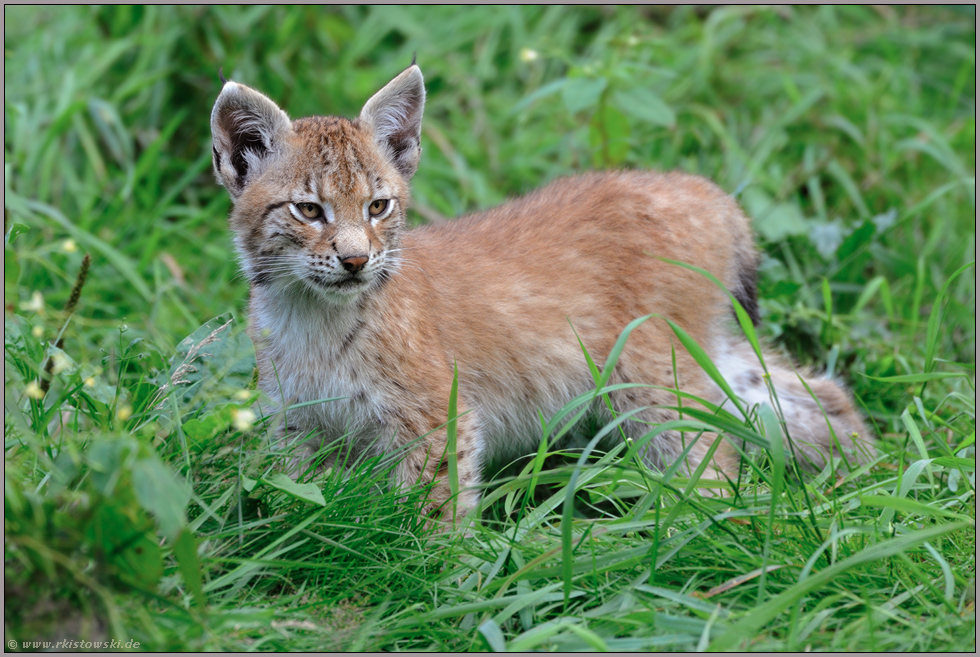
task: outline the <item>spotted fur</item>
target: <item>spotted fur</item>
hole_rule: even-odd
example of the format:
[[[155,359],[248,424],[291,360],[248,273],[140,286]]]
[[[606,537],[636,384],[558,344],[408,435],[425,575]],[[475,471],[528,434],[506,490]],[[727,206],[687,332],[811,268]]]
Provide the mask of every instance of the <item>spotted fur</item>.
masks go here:
[[[482,465],[490,458],[509,458],[535,450],[540,434],[539,416],[549,418],[570,400],[594,387],[579,341],[601,365],[627,323],[650,312],[673,320],[705,348],[748,405],[770,401],[770,392],[753,351],[731,328],[729,297],[703,276],[665,261],[680,260],[705,269],[722,281],[756,320],[755,270],[757,259],[749,221],[731,197],[702,177],[679,173],[627,172],[592,173],[561,180],[497,208],[441,225],[406,230],[409,183],[418,163],[425,91],[419,67],[412,65],[371,98],[358,118],[315,117],[293,120],[261,93],[229,80],[224,86],[212,113],[215,171],[235,201],[230,221],[244,272],[251,284],[250,331],[256,345],[261,387],[281,405],[332,399],[286,412],[287,436],[312,436],[311,452],[321,440],[343,436],[359,449],[384,452],[410,447],[396,474],[400,485],[435,482],[429,512],[443,507],[450,494],[445,472],[446,424],[454,365],[458,368],[458,465],[461,515],[477,506]],[[646,407],[624,425],[628,435],[640,437],[654,424],[677,418],[675,383],[685,392],[720,405],[724,396],[658,317],[633,331],[610,382],[654,384],[612,392],[611,401],[619,412]],[[809,374],[799,378],[790,366],[769,355],[769,364],[790,437],[802,445],[805,457],[819,467],[838,446],[849,452],[869,445],[864,425],[841,386]],[[690,436],[667,430],[652,439],[644,455],[651,465],[662,467],[681,457]],[[738,466],[732,446],[721,440],[707,474],[735,478]],[[688,467],[699,465],[718,436],[702,435],[686,457]]]

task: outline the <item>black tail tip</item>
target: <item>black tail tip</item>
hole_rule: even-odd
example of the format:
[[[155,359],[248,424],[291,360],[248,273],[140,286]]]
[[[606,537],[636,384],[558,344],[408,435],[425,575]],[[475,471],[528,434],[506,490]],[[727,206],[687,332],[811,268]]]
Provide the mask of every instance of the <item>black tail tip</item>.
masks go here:
[[[747,313],[754,326],[759,326],[761,319],[758,302],[757,279],[756,269],[753,267],[744,269],[739,273],[739,283],[738,288],[732,291],[733,295]]]

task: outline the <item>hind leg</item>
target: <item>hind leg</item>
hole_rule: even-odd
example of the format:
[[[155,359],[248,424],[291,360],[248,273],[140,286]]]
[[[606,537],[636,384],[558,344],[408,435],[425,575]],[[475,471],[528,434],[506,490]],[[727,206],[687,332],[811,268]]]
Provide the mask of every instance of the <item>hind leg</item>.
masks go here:
[[[638,387],[610,392],[610,399],[617,413],[622,414],[638,408],[643,408],[623,425],[626,435],[634,440],[641,440],[649,433],[654,432],[641,449],[640,456],[648,465],[664,472],[678,461],[683,460],[677,472],[683,476],[692,476],[706,459],[710,459],[699,478],[723,482],[737,479],[740,465],[739,455],[726,438],[716,432],[702,431],[680,431],[675,429],[657,432],[658,426],[677,419],[682,416],[677,410],[679,403],[678,396],[669,391],[656,388]],[[724,490],[724,486],[701,490],[703,495],[715,495]],[[683,400],[683,405],[691,405],[690,400]]]

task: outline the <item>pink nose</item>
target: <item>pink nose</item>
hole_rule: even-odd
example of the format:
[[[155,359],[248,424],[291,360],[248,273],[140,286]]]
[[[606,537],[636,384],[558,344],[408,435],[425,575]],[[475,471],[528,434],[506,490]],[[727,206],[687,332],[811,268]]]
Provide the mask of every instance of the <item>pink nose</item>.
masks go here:
[[[341,263],[348,272],[357,273],[368,260],[367,256],[360,255],[358,256],[352,256],[341,259]]]

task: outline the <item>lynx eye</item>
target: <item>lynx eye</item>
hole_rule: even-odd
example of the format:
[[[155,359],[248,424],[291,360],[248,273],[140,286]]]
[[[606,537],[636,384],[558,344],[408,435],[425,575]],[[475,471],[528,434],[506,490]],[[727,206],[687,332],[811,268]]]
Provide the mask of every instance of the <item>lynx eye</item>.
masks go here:
[[[306,203],[296,203],[295,206],[303,217],[310,220],[317,219],[323,216],[322,208],[317,204],[305,202]]]
[[[371,217],[377,217],[383,214],[389,207],[389,199],[375,199],[369,206],[368,211]]]

